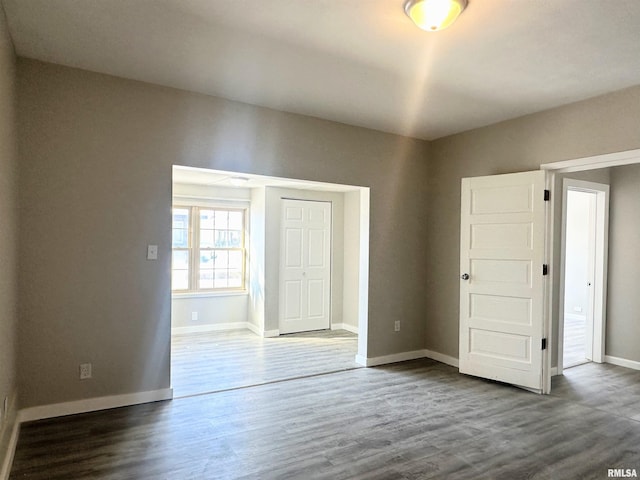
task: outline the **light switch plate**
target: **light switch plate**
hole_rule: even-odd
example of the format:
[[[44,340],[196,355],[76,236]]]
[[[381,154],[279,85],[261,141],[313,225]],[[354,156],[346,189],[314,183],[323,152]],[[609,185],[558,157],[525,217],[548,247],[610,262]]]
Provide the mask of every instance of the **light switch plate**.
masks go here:
[[[158,246],[156,245],[148,245],[147,250],[147,260],[156,260],[158,255]]]

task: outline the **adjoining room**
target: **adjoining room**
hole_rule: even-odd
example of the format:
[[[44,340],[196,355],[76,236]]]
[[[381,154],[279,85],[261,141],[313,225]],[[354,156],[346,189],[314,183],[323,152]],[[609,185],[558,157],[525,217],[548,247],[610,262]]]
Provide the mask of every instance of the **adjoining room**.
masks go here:
[[[368,220],[359,187],[173,166],[172,236],[172,387],[176,398],[361,367],[355,360],[358,353],[359,262],[367,260],[360,252],[360,224]]]

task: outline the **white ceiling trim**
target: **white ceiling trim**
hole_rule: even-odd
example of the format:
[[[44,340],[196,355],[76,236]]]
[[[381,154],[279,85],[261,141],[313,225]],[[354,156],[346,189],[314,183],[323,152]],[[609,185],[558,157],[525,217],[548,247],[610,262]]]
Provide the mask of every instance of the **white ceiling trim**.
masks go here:
[[[555,173],[561,173],[582,171],[621,166],[640,163],[640,149],[629,150],[611,153],[557,162],[540,165],[540,169],[551,171]]]

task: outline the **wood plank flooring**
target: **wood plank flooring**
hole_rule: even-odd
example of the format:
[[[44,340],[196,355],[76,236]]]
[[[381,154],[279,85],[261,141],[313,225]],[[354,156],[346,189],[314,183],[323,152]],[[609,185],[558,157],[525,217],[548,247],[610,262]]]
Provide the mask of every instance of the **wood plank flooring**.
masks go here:
[[[427,359],[379,367],[356,369],[156,403],[23,424],[10,479],[181,479],[399,479],[404,480],[427,479],[607,479],[607,468],[635,468],[640,472],[640,372],[609,365],[588,364],[568,370],[565,376],[554,378],[552,395],[540,396],[509,386],[459,374],[456,369]]]
[[[552,395],[618,416],[628,418],[640,422],[640,371],[624,368],[609,364],[588,363],[565,371],[563,376],[554,377],[552,384]]]
[[[355,361],[357,350],[357,335],[344,330],[328,330],[285,335],[272,338],[263,338],[248,330],[228,331],[173,335],[172,340],[172,383],[174,398],[268,383],[276,381],[356,368],[361,368]]]
[[[585,351],[585,320],[571,316],[566,316],[564,320],[563,356],[563,368],[568,368],[588,362]]]

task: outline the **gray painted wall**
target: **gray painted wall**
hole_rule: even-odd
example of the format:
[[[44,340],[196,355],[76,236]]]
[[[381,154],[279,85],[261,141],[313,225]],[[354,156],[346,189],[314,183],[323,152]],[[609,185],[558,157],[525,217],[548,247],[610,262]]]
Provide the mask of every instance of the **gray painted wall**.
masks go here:
[[[0,4],[0,469],[2,465],[8,439],[15,416],[17,335],[17,217],[17,162],[15,120],[15,58],[3,11]],[[9,398],[9,412],[5,419],[4,398]]]
[[[171,166],[175,164],[318,181],[371,187],[369,326],[368,356],[372,357],[420,349],[424,345],[426,310],[424,290],[429,262],[424,248],[430,229],[426,221],[427,142],[417,140],[79,70],[22,59],[18,62],[21,233],[21,319],[20,384],[24,407],[94,397],[169,387],[170,304],[169,265],[170,240]],[[78,363],[93,362],[93,380],[78,381]],[[146,244],[159,244],[159,260],[152,262],[145,260]],[[394,334],[393,325],[396,318],[402,319],[402,331]]]
[[[24,407],[94,397],[169,387],[170,303],[170,242],[171,164],[175,164],[371,187],[369,319],[369,358],[425,348],[456,357],[458,349],[458,290],[460,178],[536,169],[544,163],[640,147],[640,86],[432,142],[426,142],[123,79],[27,60],[18,60],[18,117],[20,154],[19,201],[21,208],[20,237],[20,388]],[[81,382],[77,379],[78,363],[93,362],[94,380]],[[146,261],[146,244],[159,244],[159,261]],[[13,212],[13,201],[0,196],[0,207]],[[402,332],[393,333],[393,321],[402,319]],[[0,293],[16,300],[10,285]],[[10,385],[15,369],[8,369]]]
[[[640,165],[611,168],[609,257],[608,286],[606,354],[612,356],[640,362],[640,299],[637,276],[640,265],[640,216],[638,212],[640,205]]]
[[[430,233],[426,247],[428,279],[425,286],[429,316],[426,327],[426,348],[458,358],[460,186],[461,178],[539,169],[541,164],[613,152],[640,148],[640,86],[610,94],[437,140],[431,143],[427,189],[428,193],[428,221]],[[555,240],[555,257],[551,267],[559,274],[559,234]],[[587,180],[597,181],[608,173],[595,173],[570,176]],[[556,202],[556,224],[561,211],[560,202]],[[552,328],[557,332],[557,314]],[[554,352],[552,364],[556,363],[557,352]],[[556,199],[561,191],[558,186],[555,193]],[[558,312],[556,295],[554,311]]]

